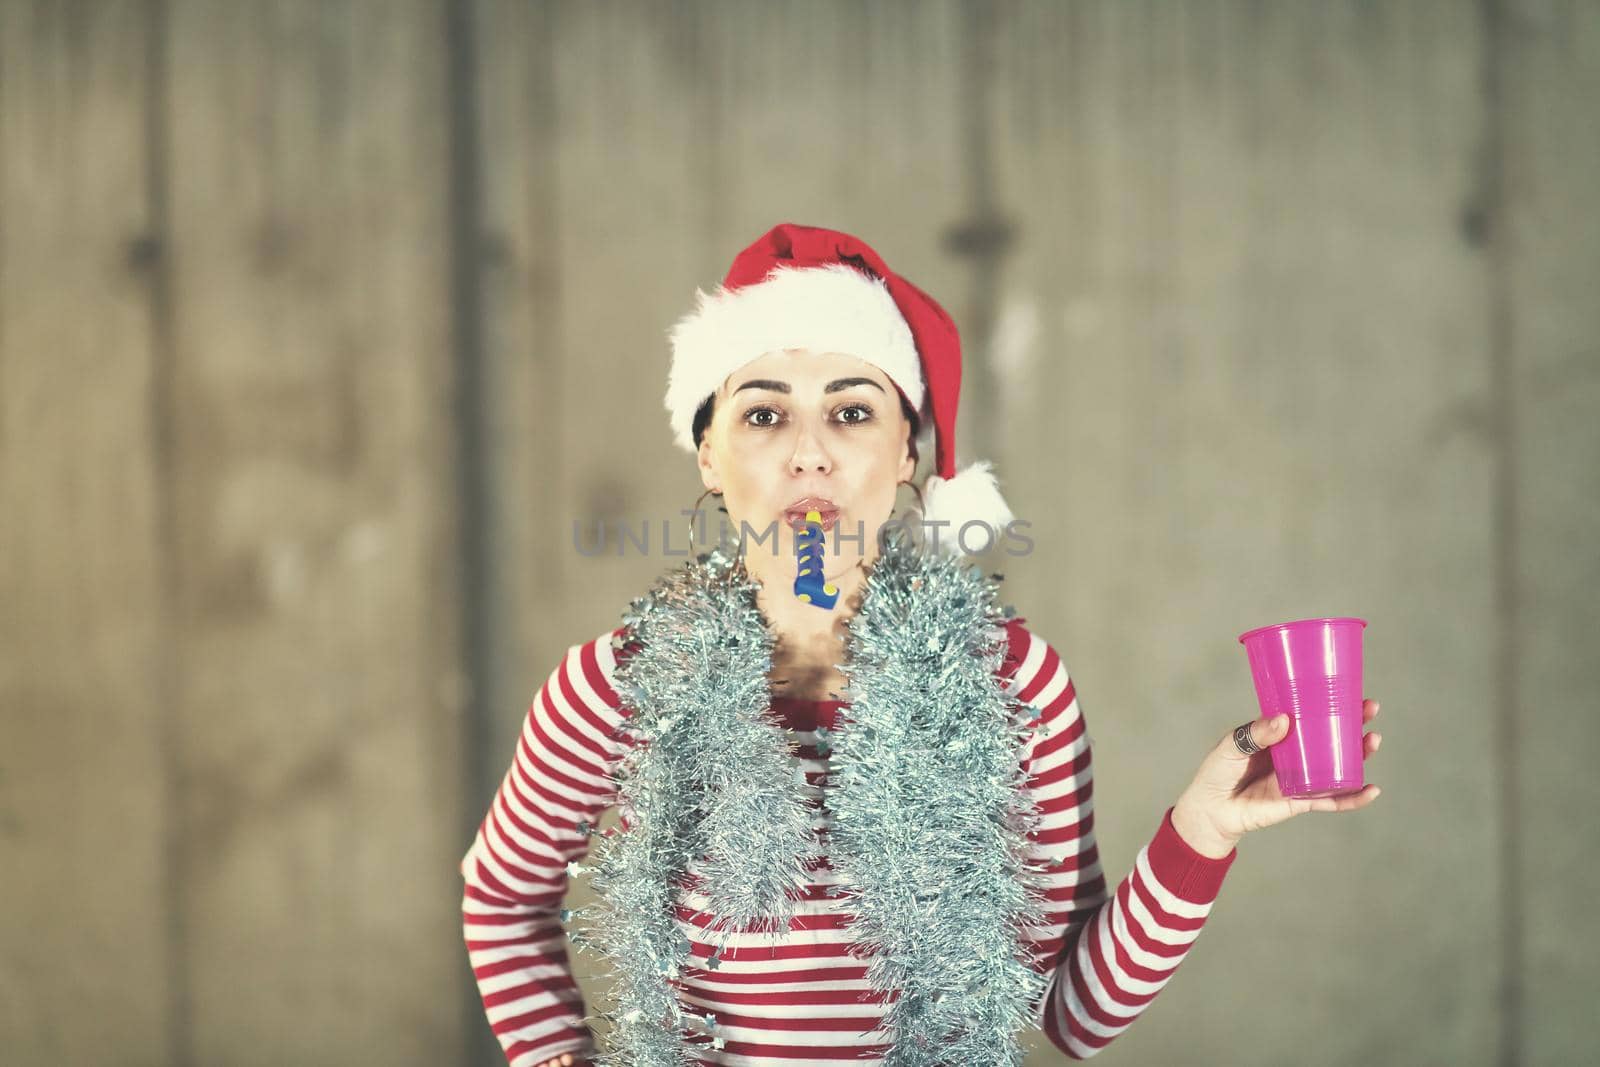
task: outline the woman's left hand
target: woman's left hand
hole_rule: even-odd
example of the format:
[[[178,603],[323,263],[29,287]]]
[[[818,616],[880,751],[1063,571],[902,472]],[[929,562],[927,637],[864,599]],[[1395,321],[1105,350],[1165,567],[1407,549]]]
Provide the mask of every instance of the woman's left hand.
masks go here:
[[[1250,724],[1251,737],[1261,750],[1248,756],[1239,751],[1230,730],[1205,758],[1194,779],[1174,807],[1173,822],[1181,837],[1201,854],[1218,858],[1226,856],[1247,832],[1271,826],[1308,811],[1335,812],[1357,810],[1371,803],[1382,790],[1370,783],[1357,793],[1337,797],[1287,798],[1280,789],[1271,762],[1270,746],[1287,737],[1290,715],[1282,714],[1260,718]],[[1374,730],[1363,735],[1363,761],[1376,752],[1383,738]],[[1363,700],[1363,723],[1370,722],[1381,710],[1377,700]]]

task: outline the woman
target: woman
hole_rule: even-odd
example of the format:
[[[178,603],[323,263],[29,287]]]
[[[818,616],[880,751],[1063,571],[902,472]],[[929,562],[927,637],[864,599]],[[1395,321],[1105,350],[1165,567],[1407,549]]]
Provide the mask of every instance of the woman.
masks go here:
[[[1160,823],[1115,893],[1108,893],[1094,838],[1091,745],[1073,681],[1055,648],[994,602],[995,583],[957,560],[1005,535],[1012,518],[985,463],[954,469],[960,342],[949,315],[854,236],[783,223],[739,254],[720,289],[675,327],[667,405],[679,445],[695,453],[705,490],[719,496],[732,533],[635,602],[623,625],[569,650],[530,708],[516,757],[463,863],[465,940],[491,1025],[516,1067],[600,1062],[570,969],[562,903],[570,876],[595,871],[601,917],[574,936],[603,947],[617,996],[607,1063],[1020,1062],[1016,1031],[1035,1024],[1070,1058],[1089,1058],[1128,1027],[1171,976],[1198,935],[1244,834],[1308,811],[1356,811],[1379,793],[1290,801],[1279,793],[1266,748],[1286,735],[1287,716],[1255,720],[1222,737]],[[920,541],[888,528],[899,486],[912,483],[924,417],[932,423],[936,471],[918,492]],[[584,866],[600,812],[615,802],[622,822]],[[797,539],[821,533],[823,585],[798,556]]]

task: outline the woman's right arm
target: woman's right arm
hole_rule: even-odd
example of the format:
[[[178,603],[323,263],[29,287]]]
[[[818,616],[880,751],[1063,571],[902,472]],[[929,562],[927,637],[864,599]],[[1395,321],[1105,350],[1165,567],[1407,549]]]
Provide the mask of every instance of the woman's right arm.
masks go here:
[[[584,999],[572,974],[560,912],[567,887],[567,866],[588,854],[589,835],[617,793],[611,770],[622,749],[616,734],[624,715],[612,683],[618,653],[612,645],[615,629],[571,649],[547,679],[527,712],[514,757],[459,869],[464,879],[463,930],[471,966],[490,1024],[512,1067],[534,1067],[569,1051],[576,1058],[593,1056],[593,1037],[584,1021]]]
[[[1057,651],[1018,620],[1008,624],[1007,688],[1020,701],[1040,709],[1040,719],[1026,750],[1029,787],[1043,817],[1031,840],[1033,865],[1046,876],[1051,925],[1031,938],[1036,965],[1049,981],[1036,1012],[1037,1023],[1052,1043],[1074,1060],[1090,1059],[1134,1023],[1168,983],[1201,931],[1237,851],[1216,859],[1199,854],[1177,833],[1169,807],[1151,840],[1138,852],[1133,870],[1108,894],[1095,831],[1092,747],[1074,683]]]

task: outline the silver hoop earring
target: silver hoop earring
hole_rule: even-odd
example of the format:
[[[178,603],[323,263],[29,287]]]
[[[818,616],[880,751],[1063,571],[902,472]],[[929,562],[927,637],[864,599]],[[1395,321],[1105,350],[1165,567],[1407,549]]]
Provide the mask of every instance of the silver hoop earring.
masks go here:
[[[714,489],[706,489],[697,499],[691,512],[689,532],[689,543],[692,550],[696,540],[695,534],[696,522],[700,514],[700,506],[706,495],[714,495],[720,500],[723,496],[723,491]],[[725,514],[727,508],[719,506],[718,510]]]
[[[920,488],[913,481],[908,480],[897,483],[897,491],[900,486],[910,486],[916,495],[919,514],[925,512],[925,505]]]

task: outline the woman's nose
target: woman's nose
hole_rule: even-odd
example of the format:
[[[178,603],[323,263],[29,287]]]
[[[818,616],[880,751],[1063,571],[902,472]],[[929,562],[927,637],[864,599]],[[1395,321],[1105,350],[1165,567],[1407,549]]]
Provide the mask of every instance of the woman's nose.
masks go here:
[[[809,427],[802,424],[799,429],[794,451],[791,460],[791,468],[795,473],[826,472],[831,468],[831,460],[818,435]]]

